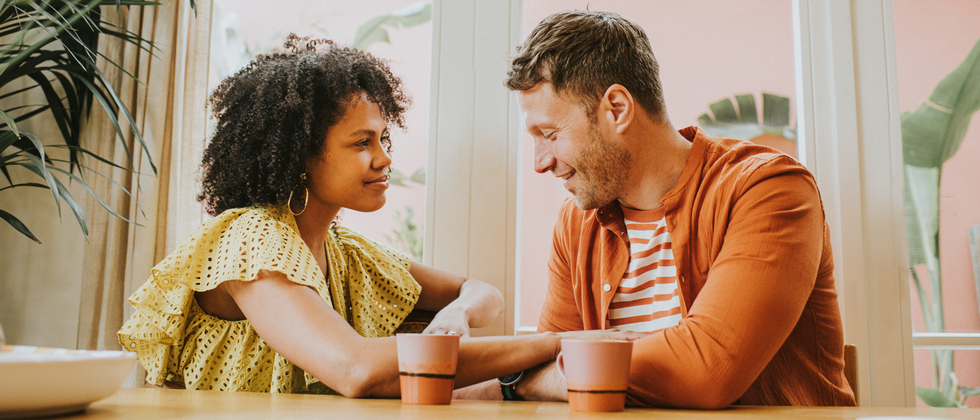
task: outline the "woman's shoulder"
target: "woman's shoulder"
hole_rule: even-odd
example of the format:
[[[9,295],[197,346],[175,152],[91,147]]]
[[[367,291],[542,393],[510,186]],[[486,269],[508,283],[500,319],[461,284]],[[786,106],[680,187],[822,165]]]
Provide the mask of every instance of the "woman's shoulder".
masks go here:
[[[338,225],[332,228],[334,234],[343,248],[355,248],[376,258],[394,259],[401,265],[406,265],[410,268],[411,258],[392,247],[372,239],[348,227]]]
[[[290,275],[295,273],[307,283],[319,283],[315,260],[300,236],[291,215],[274,207],[252,207],[227,210],[207,221],[181,246],[154,268],[154,277],[180,277],[183,283],[198,291],[208,290],[227,280],[250,280],[255,278],[260,270],[280,271]]]
[[[301,240],[294,219],[285,210],[269,206],[267,207],[254,207],[229,209],[203,222],[194,232],[182,246],[195,246],[205,243],[247,243],[260,244],[264,246],[274,245],[278,243]]]
[[[223,229],[234,229],[243,233],[251,231],[258,233],[266,233],[265,229],[274,228],[278,231],[284,229],[291,231],[296,230],[295,221],[284,208],[273,206],[256,206],[252,207],[228,209],[205,222],[201,227],[208,230]]]

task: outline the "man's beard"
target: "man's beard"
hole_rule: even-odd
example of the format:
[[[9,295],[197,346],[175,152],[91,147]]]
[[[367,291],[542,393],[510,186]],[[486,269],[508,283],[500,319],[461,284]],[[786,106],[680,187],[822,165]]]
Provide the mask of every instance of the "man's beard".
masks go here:
[[[577,192],[573,193],[577,206],[583,210],[590,210],[602,207],[617,199],[624,189],[632,164],[632,157],[630,152],[622,146],[606,139],[599,133],[596,125],[591,123],[588,136],[589,143],[581,152],[573,165],[577,175],[581,177],[582,185]]]

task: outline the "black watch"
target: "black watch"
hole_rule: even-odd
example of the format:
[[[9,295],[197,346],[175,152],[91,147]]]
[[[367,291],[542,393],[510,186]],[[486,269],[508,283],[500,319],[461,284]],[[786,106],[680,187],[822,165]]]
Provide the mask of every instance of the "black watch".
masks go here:
[[[522,380],[524,371],[521,371],[498,378],[502,395],[504,401],[524,401],[517,393],[515,388],[516,384]]]

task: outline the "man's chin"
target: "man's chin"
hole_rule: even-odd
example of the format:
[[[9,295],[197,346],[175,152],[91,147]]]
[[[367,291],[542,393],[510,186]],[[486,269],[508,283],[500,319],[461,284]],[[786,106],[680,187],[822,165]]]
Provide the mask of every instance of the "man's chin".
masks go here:
[[[605,206],[609,204],[613,200],[603,200],[597,197],[593,196],[585,195],[573,194],[573,198],[575,203],[581,210],[586,211],[597,209]]]

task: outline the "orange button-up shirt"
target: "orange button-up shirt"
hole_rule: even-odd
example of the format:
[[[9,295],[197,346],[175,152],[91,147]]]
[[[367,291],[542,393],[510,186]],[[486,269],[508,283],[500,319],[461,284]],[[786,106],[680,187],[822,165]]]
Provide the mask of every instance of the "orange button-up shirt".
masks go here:
[[[832,254],[822,204],[815,181],[806,168],[788,156],[748,142],[710,137],[693,126],[679,132],[694,144],[677,186],[662,198],[671,237],[685,317],[677,324],[634,342],[629,391],[631,404],[703,408],[719,408],[734,403],[750,405],[855,405],[853,394],[843,375],[843,334],[833,274]],[[608,308],[629,261],[629,247],[621,209],[616,201],[598,210],[582,211],[569,199],[563,206],[555,228],[548,289],[539,324],[539,331],[563,331],[606,328]]]

